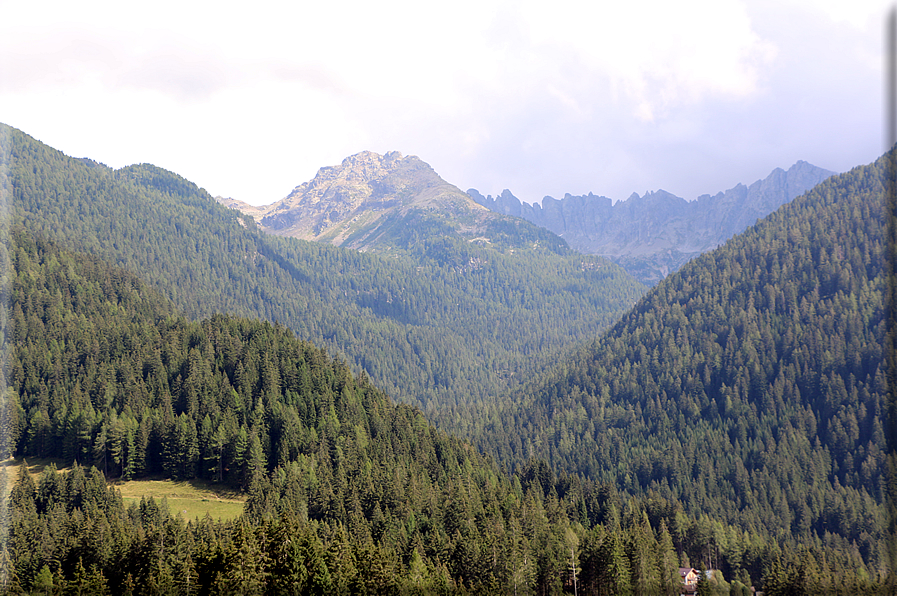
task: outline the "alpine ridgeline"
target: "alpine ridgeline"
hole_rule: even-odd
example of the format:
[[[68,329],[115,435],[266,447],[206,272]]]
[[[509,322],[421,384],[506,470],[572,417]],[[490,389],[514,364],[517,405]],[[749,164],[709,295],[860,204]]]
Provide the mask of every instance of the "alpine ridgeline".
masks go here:
[[[560,201],[546,195],[541,205],[523,203],[507,190],[497,197],[484,197],[474,188],[467,193],[478,203],[494,211],[523,218],[549,230],[564,238],[572,248],[584,253],[606,256],[619,264],[643,283],[653,285],[697,255],[717,247],[736,234],[818,184],[835,173],[800,161],[786,171],[778,167],[766,178],[747,186],[741,184],[712,196],[706,194],[690,202],[665,191],[650,192],[640,197],[634,193],[626,200],[614,203],[607,197],[593,195],[575,196],[568,194]]]
[[[487,448],[508,463],[543,457],[553,468],[611,483],[632,494],[654,494],[683,502],[687,510],[709,514],[781,539],[795,539],[803,545],[851,545],[874,573],[887,567],[887,531],[888,469],[894,470],[894,445],[888,445],[888,402],[886,342],[887,241],[884,196],[888,155],[871,165],[832,177],[717,249],[697,258],[660,283],[588,350],[532,390],[482,434]]]
[[[194,319],[221,312],[281,322],[301,337],[346,358],[355,370],[365,370],[377,385],[397,399],[419,406],[443,426],[462,430],[488,402],[562,356],[576,342],[588,341],[619,318],[643,293],[644,287],[607,259],[581,255],[561,246],[536,245],[538,237],[557,237],[526,222],[508,224],[504,236],[508,244],[529,245],[526,250],[499,250],[496,243],[484,247],[453,235],[437,236],[415,225],[403,230],[408,249],[372,254],[260,232],[252,218],[218,204],[208,193],[178,175],[145,163],[115,170],[86,159],[73,159],[12,128],[0,126],[0,136],[6,138],[0,158],[6,173],[0,191],[9,192],[12,217],[31,233],[67,249],[92,254],[139,275]],[[538,234],[519,242],[530,230]]]
[[[420,240],[437,236],[457,237],[483,245],[495,245],[500,248],[542,247],[559,254],[567,250],[567,244],[556,235],[520,219],[496,214],[473,201],[468,195],[444,180],[426,163],[415,156],[404,156],[395,151],[381,155],[367,151],[345,158],[340,165],[321,168],[314,179],[295,188],[286,198],[265,207],[255,207],[230,199],[217,198],[219,202],[253,216],[265,232],[321,242],[364,251],[406,248]]]

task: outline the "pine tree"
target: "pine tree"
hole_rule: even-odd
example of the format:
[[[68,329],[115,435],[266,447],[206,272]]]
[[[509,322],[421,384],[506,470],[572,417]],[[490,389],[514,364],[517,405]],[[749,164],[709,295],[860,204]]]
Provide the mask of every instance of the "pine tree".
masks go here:
[[[252,530],[245,521],[239,521],[233,531],[230,544],[224,552],[223,566],[212,591],[216,594],[227,595],[243,595],[252,596],[264,593],[267,580],[265,570],[266,558],[257,541]]]

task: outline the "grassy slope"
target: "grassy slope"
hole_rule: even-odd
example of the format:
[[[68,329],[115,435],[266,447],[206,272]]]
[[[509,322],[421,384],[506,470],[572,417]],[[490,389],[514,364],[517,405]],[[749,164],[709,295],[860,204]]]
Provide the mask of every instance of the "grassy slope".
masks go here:
[[[120,491],[124,505],[138,504],[142,498],[153,498],[158,501],[166,500],[172,514],[180,513],[186,520],[205,517],[207,514],[213,519],[229,520],[237,517],[243,512],[246,496],[224,485],[218,485],[198,479],[178,482],[166,479],[142,479],[127,482],[115,481],[110,484]],[[0,463],[0,475],[5,473],[8,489],[12,487],[21,473],[23,466],[27,466],[27,470],[37,484],[41,474],[51,464],[55,464],[59,473],[70,471],[71,466],[62,466],[62,462],[52,458],[22,457],[8,459]]]

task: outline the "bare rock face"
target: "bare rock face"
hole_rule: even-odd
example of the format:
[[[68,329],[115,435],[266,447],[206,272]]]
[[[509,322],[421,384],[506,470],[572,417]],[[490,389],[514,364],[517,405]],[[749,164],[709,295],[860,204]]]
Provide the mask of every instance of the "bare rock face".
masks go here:
[[[627,200],[614,203],[609,198],[594,195],[580,196],[567,195],[562,199],[544,198],[541,205],[523,203],[507,190],[494,199],[490,196],[484,197],[473,188],[467,191],[476,202],[497,212],[516,215],[556,233],[567,241],[571,247],[585,253],[605,256],[615,261],[644,284],[654,284],[695,256],[711,250],[826,179],[835,173],[800,160],[786,171],[777,167],[768,177],[747,186],[740,184],[715,196],[703,195],[690,202],[662,190],[640,196],[634,193]]]
[[[298,186],[285,198],[268,206],[253,208],[234,202],[230,205],[254,217],[266,232],[365,250],[389,245],[402,219],[412,215],[438,220],[464,236],[471,236],[484,231],[496,215],[473,201],[467,194],[445,181],[427,164],[415,156],[403,156],[398,152],[390,152],[384,155],[366,151],[346,158],[340,165],[321,168],[314,179]]]
[[[227,197],[216,196],[215,199],[218,203],[228,208],[238,210],[253,217],[257,217],[261,212],[261,207],[254,206],[239,200]]]

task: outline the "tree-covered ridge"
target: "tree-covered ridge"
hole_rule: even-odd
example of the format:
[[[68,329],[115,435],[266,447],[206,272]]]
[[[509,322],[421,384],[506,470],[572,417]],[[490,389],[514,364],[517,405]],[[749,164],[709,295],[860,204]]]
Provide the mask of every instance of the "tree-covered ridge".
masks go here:
[[[678,503],[654,495],[638,500],[624,498],[611,486],[553,473],[544,463],[529,462],[510,478],[468,444],[433,428],[416,408],[394,404],[368,380],[278,325],[218,315],[196,323],[188,320],[133,275],[87,255],[70,253],[15,229],[11,244],[14,351],[10,369],[12,388],[3,407],[3,421],[17,455],[51,455],[95,466],[59,476],[51,466],[35,485],[25,474],[11,493],[6,554],[0,561],[7,590],[150,594],[375,593],[400,594],[559,594],[571,583],[574,564],[582,593],[676,594],[673,573],[680,564],[711,565],[723,571],[732,588],[764,582],[789,587],[808,565],[833,594],[886,589],[856,553],[834,547],[794,553],[759,535],[706,516],[688,516]],[[140,477],[151,473],[182,479],[197,475],[247,488],[249,497],[244,518],[231,523],[171,518],[166,506],[149,500],[125,509],[117,492],[105,487],[105,477]]]
[[[89,471],[77,465],[64,477],[49,468],[35,485],[25,473],[12,493],[6,558],[0,559],[9,590],[79,589],[91,593],[167,594],[280,593],[291,588],[299,593],[559,593],[576,563],[583,588],[598,594],[604,585],[639,586],[650,594],[670,584],[681,557],[703,558],[708,551],[699,527],[730,535],[743,554],[728,572],[749,582],[761,579],[763,560],[779,551],[759,538],[711,520],[687,517],[676,504],[659,500],[623,502],[610,487],[554,475],[544,464],[532,464],[510,479],[469,445],[433,428],[416,408],[394,404],[368,381],[279,325],[220,316],[191,323],[133,275],[86,255],[68,253],[21,230],[13,230],[10,254],[14,269],[11,328],[15,348],[10,368],[12,389],[4,406],[4,420],[14,454],[51,456],[95,466]],[[199,476],[244,487],[250,492],[245,518],[231,524],[195,520],[187,524],[150,500],[126,509],[116,491],[106,488],[106,477],[134,478],[152,474],[184,479]]]
[[[573,254],[556,254],[557,247],[515,250],[510,247],[540,239],[515,237],[528,231],[515,226],[494,235],[508,238],[505,248],[485,248],[457,238],[434,237],[432,221],[396,222],[401,247],[379,256],[262,234],[251,219],[218,205],[206,192],[176,175],[145,163],[116,171],[87,160],[71,159],[12,128],[4,127],[6,142],[0,158],[8,171],[4,191],[10,193],[13,217],[26,228],[67,248],[93,254],[138,274],[194,319],[223,312],[281,322],[303,337],[344,355],[356,370],[365,369],[380,387],[405,402],[418,405],[444,426],[464,430],[474,410],[559,357],[573,342],[584,341],[609,325],[640,296],[644,288],[607,260]]]
[[[335,440],[341,424],[346,435],[363,443],[395,416],[394,410],[412,412],[408,406],[395,406],[363,376],[356,380],[345,364],[331,359],[321,350],[297,339],[285,327],[218,315],[200,322],[191,322],[174,311],[169,303],[133,276],[90,257],[72,255],[18,232],[12,257],[16,273],[12,294],[12,325],[15,348],[10,365],[10,380],[15,396],[10,452],[97,463],[107,476],[125,478],[160,473],[173,478],[203,477],[247,487],[253,473],[293,461],[308,441]]]
[[[686,509],[755,528],[772,537],[805,545],[853,545],[875,569],[889,569],[886,539],[889,457],[893,466],[894,453],[885,436],[889,412],[886,377],[884,300],[886,263],[883,202],[884,159],[828,180],[717,250],[698,258],[658,285],[634,309],[581,356],[559,368],[552,378],[534,389],[534,398],[496,421],[484,435],[484,444],[506,462],[543,456],[552,466],[616,485],[632,495],[653,491],[684,503]]]

